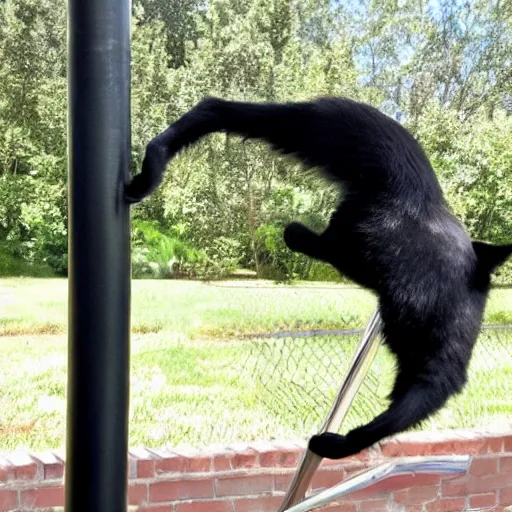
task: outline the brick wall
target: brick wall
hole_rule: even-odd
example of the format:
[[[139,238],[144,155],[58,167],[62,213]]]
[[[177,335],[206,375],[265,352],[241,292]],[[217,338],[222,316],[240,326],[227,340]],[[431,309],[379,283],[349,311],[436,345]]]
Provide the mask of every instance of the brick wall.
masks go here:
[[[505,511],[512,502],[512,433],[481,433],[468,431],[445,434],[416,433],[404,435],[345,461],[324,461],[314,478],[313,489],[330,486],[368,467],[401,456],[458,454],[471,456],[471,464],[467,474],[451,475],[425,474],[398,476],[347,496],[344,501],[328,508],[330,512],[410,511],[415,512],[459,512],[468,510]],[[130,510],[153,512],[274,512],[278,509],[305,446],[289,442],[257,442],[249,444],[240,444],[203,451],[133,449],[129,455],[129,496]],[[64,462],[62,453],[10,453],[0,457],[0,511],[42,511],[62,510],[64,498],[63,483]]]

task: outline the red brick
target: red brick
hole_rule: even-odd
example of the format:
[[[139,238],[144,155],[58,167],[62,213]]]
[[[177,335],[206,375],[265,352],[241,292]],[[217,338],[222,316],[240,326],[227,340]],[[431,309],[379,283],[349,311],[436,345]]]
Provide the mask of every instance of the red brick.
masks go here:
[[[449,498],[447,499],[441,499],[441,500],[426,504],[425,507],[427,512],[462,512],[465,508],[465,498]]]
[[[406,474],[388,478],[370,487],[376,492],[380,492],[384,491],[387,492],[399,489],[437,485],[440,483],[441,479],[440,475],[435,473],[419,473],[415,474]]]
[[[473,495],[469,497],[469,508],[480,508],[491,507],[495,506],[496,502],[496,493],[487,493],[481,494]]]
[[[379,449],[373,447],[372,448],[364,450],[354,455],[344,458],[343,462],[351,464],[366,463],[374,459],[377,452],[380,457],[381,453],[380,447]]]
[[[175,455],[167,455],[167,456],[159,458],[154,461],[154,468],[155,476],[159,476],[163,473],[172,473],[174,472],[179,473],[183,472],[182,469],[185,465],[185,462],[182,457]]]
[[[499,460],[499,472],[502,473],[512,473],[512,456],[507,456],[509,457],[500,457]]]
[[[503,437],[489,437],[484,439],[484,443],[482,449],[482,453],[498,453],[502,452],[503,446]]]
[[[506,452],[512,452],[512,436],[505,436],[503,440],[503,450]]]
[[[362,462],[357,462],[355,463],[354,463],[343,465],[341,469],[343,469],[345,475],[345,479],[351,478],[362,472],[370,467],[374,466],[373,464],[371,465],[366,464]]]
[[[381,450],[383,455],[387,457],[398,457],[403,455],[402,447],[402,443],[396,440],[395,440],[384,443],[381,444]]]
[[[468,478],[466,477],[451,480],[443,481],[441,485],[441,492],[443,497],[453,497],[466,496],[468,493]]]
[[[174,506],[172,505],[148,505],[144,506],[138,507],[137,512],[174,512]]]
[[[462,439],[454,440],[438,443],[432,443],[429,453],[431,455],[449,455],[453,454],[472,455],[480,454],[484,448],[485,444],[483,438],[469,439]]]
[[[144,448],[131,448],[128,454],[131,458],[135,467],[135,478],[152,478],[154,475],[154,461],[155,457],[153,453]]]
[[[261,467],[282,467],[281,464],[282,454],[279,452],[269,452],[260,454],[259,458]]]
[[[0,490],[0,511],[11,510],[17,508],[17,491],[11,490]]]
[[[407,441],[395,440],[382,445],[382,454],[387,457],[415,456],[452,454],[476,454],[480,453],[483,445],[483,440],[479,439],[451,439],[444,441]]]
[[[388,499],[382,499],[380,500],[372,500],[361,502],[359,505],[359,512],[381,512],[385,511],[388,504]]]
[[[32,480],[36,478],[38,474],[38,469],[36,461],[26,454],[24,453],[14,453],[8,456],[8,458],[11,463],[13,471],[13,476],[15,480]]]
[[[43,469],[43,478],[46,480],[62,479],[64,475],[64,462],[54,454],[50,452],[44,452],[33,455],[39,462]]]
[[[342,503],[344,504],[339,504],[327,505],[321,509],[318,509],[327,512],[356,512],[357,510],[356,504],[350,503]]]
[[[468,490],[471,494],[478,493],[483,493],[495,490],[496,489],[510,485],[510,475],[504,474],[498,474],[494,475],[480,477],[470,477],[468,484]]]
[[[322,459],[321,466],[322,467],[329,467],[330,470],[333,466],[335,466],[340,469],[344,469],[345,466],[354,464],[354,462],[349,461],[349,464],[347,464],[347,459]],[[362,464],[361,462],[357,461],[356,460],[355,464]]]
[[[37,467],[35,463],[31,465],[23,466],[16,467],[14,471],[14,478],[17,480],[34,480],[37,475]]]
[[[130,505],[139,505],[148,502],[148,488],[146,484],[131,484],[128,488],[128,496]]]
[[[170,481],[157,482],[149,485],[149,502],[162,502],[178,500],[183,500],[197,498],[209,498],[213,497],[213,480],[209,478],[207,479],[193,479]]]
[[[259,464],[259,454],[254,450],[248,450],[241,453],[234,453],[230,460],[230,465],[232,469],[251,468],[257,467]]]
[[[61,463],[56,463],[52,464],[44,464],[44,480],[59,480],[63,478],[64,474],[65,466]]]
[[[504,488],[499,490],[499,504],[503,506],[512,505],[512,487],[507,487],[509,488]]]
[[[313,490],[331,487],[338,484],[344,480],[344,475],[343,471],[331,470],[325,470],[319,469],[314,475],[311,482],[311,486]]]
[[[296,467],[301,456],[300,450],[277,450],[266,452],[260,453],[259,458],[260,465],[263,467]]]
[[[394,494],[395,501],[398,503],[407,505],[412,504],[419,504],[434,500],[440,494],[440,490],[439,486],[425,486],[423,487],[417,487],[396,491]]]
[[[207,456],[195,456],[193,457],[183,457],[185,462],[184,466],[182,470],[184,472],[210,472],[212,468],[212,462],[211,457]]]
[[[14,479],[14,472],[13,468],[11,464],[8,460],[1,456],[0,457],[0,484],[8,481]]]
[[[246,476],[234,476],[217,478],[215,482],[216,496],[231,496],[248,495],[260,493],[271,492],[273,484],[273,475],[248,475]]]
[[[395,440],[382,444],[382,454],[389,457],[406,456],[458,454],[479,454],[487,446],[483,438],[461,438],[455,439],[448,439],[444,441],[426,440]]]
[[[368,487],[352,493],[345,497],[351,501],[364,499],[381,494],[387,494],[390,492],[400,489],[407,489],[412,487],[419,488],[425,486],[439,485],[440,479],[440,475],[436,474],[419,474],[408,474],[391,477]]]
[[[275,512],[283,502],[284,497],[279,497],[268,495],[269,496],[255,498],[237,499],[234,502],[234,512]]]
[[[279,474],[274,476],[274,487],[275,491],[287,491],[293,479],[294,475],[293,473],[289,473],[287,474]]]
[[[211,500],[207,501],[196,501],[185,503],[176,503],[176,512],[232,512],[233,508],[230,501],[222,500]]]
[[[409,504],[408,489],[404,489],[402,490],[398,490],[393,493],[394,499],[397,503],[402,504]],[[428,487],[424,487],[424,489],[428,489]],[[415,501],[412,502],[415,503]]]
[[[227,453],[217,454],[213,456],[213,470],[218,472],[223,471],[227,471],[231,469],[231,462],[230,460],[233,454],[229,452],[225,452]]]
[[[156,476],[160,475],[164,473],[184,473],[207,472],[211,471],[211,458],[208,456],[197,456],[189,457],[179,454],[169,454],[169,455],[155,460],[154,465]]]
[[[136,461],[137,471],[137,478],[150,478],[154,477],[155,473],[155,461],[148,459],[140,459]]]
[[[498,471],[498,460],[495,456],[491,458],[476,458],[472,460],[469,471],[470,474],[476,476],[482,476],[496,474]]]
[[[35,489],[29,489],[21,491],[21,507],[34,508],[57,507],[64,506],[64,486],[49,486],[47,487],[42,487]]]

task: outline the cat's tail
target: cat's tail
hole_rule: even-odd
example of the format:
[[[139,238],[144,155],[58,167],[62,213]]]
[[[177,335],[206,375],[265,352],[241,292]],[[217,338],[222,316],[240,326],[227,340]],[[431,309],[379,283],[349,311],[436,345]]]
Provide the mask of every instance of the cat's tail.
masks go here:
[[[392,401],[389,408],[369,423],[350,431],[345,437],[334,433],[327,433],[312,437],[308,448],[321,457],[333,459],[338,459],[354,455],[387,437],[397,434],[417,425],[426,419],[441,408],[449,398],[458,392],[463,387],[463,381],[459,384],[435,381],[420,381],[400,387],[400,393],[396,385],[392,397]]]
[[[209,134],[216,132],[225,132],[239,135],[246,139],[250,138],[263,140],[269,143],[276,149],[286,154],[296,154],[306,163],[313,165],[321,165],[321,162],[315,162],[312,140],[316,136],[312,123],[319,118],[315,113],[311,103],[287,103],[283,104],[267,103],[252,103],[222,100],[215,98],[206,98],[147,144],[141,171],[125,189],[125,198],[132,203],[138,202],[151,193],[160,185],[167,165],[177,153]]]

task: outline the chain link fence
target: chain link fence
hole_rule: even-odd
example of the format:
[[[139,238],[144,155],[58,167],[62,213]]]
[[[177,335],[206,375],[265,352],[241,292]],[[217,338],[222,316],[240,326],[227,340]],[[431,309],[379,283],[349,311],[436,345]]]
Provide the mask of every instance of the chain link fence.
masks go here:
[[[338,331],[282,332],[228,340],[189,347],[184,353],[178,345],[171,350],[165,341],[158,340],[154,351],[149,344],[140,354],[133,354],[139,363],[132,385],[133,435],[143,439],[143,444],[152,446],[189,444],[199,448],[211,445],[258,440],[306,440],[318,431],[330,409],[359,342],[363,330]],[[512,422],[512,326],[483,326],[470,363],[468,383],[462,393],[451,399],[440,411],[417,429],[442,430],[456,428],[511,428]],[[385,345],[381,345],[339,431],[344,433],[371,420],[387,407],[395,375],[395,360]]]
[[[317,432],[328,412],[350,363],[362,331],[349,331],[332,333],[324,332],[272,334],[251,340],[250,353],[240,368],[241,373],[250,379],[257,391],[255,395],[271,417],[277,418],[291,431],[302,437],[307,437]],[[483,326],[470,365],[468,383],[461,394],[451,399],[444,408],[420,427],[426,429],[443,429],[467,427],[512,427],[512,326]],[[345,432],[372,419],[386,408],[388,403],[387,396],[391,390],[394,378],[394,359],[384,345],[379,348],[378,353],[343,423],[341,432]]]

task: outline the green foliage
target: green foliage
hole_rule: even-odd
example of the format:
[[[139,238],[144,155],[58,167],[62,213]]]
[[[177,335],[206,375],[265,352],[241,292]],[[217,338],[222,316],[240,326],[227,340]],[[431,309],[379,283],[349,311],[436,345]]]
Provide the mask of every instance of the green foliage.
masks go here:
[[[21,224],[25,227],[27,234],[27,240],[23,244],[26,249],[24,256],[27,261],[46,264],[59,274],[63,275],[67,274],[68,260],[67,247],[68,243],[67,232],[67,222],[63,214],[65,201],[64,190],[59,186],[40,186],[35,201],[29,204],[22,204]]]
[[[436,105],[431,105],[417,125],[416,132],[430,156],[433,164],[437,170],[448,200],[454,211],[464,223],[474,238],[499,243],[510,243],[510,227],[512,223],[512,150],[509,143],[512,138],[512,118],[502,113],[496,115],[495,119],[489,120],[481,116],[475,118],[473,124],[461,120],[456,111],[444,109]]]
[[[258,228],[255,235],[256,247],[260,264],[260,276],[282,282],[289,282],[295,280],[304,280],[343,282],[347,280],[341,278],[337,271],[331,266],[321,262],[313,260],[301,254],[294,253],[287,248],[284,242],[282,233],[283,229],[274,225],[263,225]]]
[[[155,221],[136,220],[134,222],[132,268],[134,277],[179,278],[185,277],[207,279],[224,277],[229,275],[238,268],[240,260],[239,242],[226,237],[219,237],[212,240],[210,245],[200,250],[194,248],[180,237],[183,233],[183,229],[176,228],[170,229],[168,233],[164,233]]]
[[[195,268],[198,263],[203,262],[206,258],[203,252],[194,249],[181,240],[175,235],[163,233],[155,221],[147,221],[134,219],[132,262],[132,270],[134,277],[149,277],[162,278],[181,277],[191,274],[191,270]]]
[[[138,173],[147,141],[206,95],[254,101],[298,101],[328,94],[349,96],[373,104],[394,117],[397,113],[422,141],[440,179],[450,205],[475,238],[498,243],[510,242],[512,223],[512,134],[510,62],[512,43],[512,23],[503,3],[475,0],[469,4],[444,2],[438,9],[431,0],[398,4],[389,0],[345,4],[328,0],[212,0],[206,4],[195,0],[136,0],[133,5],[132,42],[132,171]],[[135,209],[133,274],[160,277],[186,276],[208,278],[228,275],[238,265],[279,280],[308,279],[339,279],[331,267],[291,253],[284,245],[281,231],[291,220],[300,220],[313,229],[322,230],[337,200],[337,191],[301,171],[293,160],[273,154],[264,144],[235,140],[219,133],[175,157],[160,189]],[[62,0],[5,0],[0,3],[0,242],[7,242],[19,264],[48,265],[59,274],[67,273],[66,34],[66,2]],[[512,278],[509,265],[498,271],[494,282],[501,283]]]
[[[300,278],[304,279],[309,272],[311,264],[311,260],[303,255],[291,252],[286,246],[284,242],[281,229],[273,225],[263,225],[258,228],[255,234],[256,249],[260,260],[260,273],[262,277],[274,279],[285,282]]]
[[[492,284],[500,286],[512,286],[512,261],[508,260],[503,266],[498,268],[495,272],[492,277]],[[512,324],[512,320],[510,323]]]
[[[314,260],[311,264],[308,275],[307,274],[306,279],[313,281],[322,282],[330,282],[349,283],[349,280],[345,276],[341,276],[332,266],[322,262]]]
[[[0,245],[0,277],[36,277],[44,278],[53,277],[54,273],[49,266],[42,264],[32,264],[23,259],[19,254],[18,248],[5,242]]]
[[[240,244],[237,240],[230,238],[221,236],[216,238],[212,241],[211,245],[205,248],[205,252],[207,255],[206,265],[202,269],[203,277],[210,278],[219,278],[229,276],[232,272],[238,268],[240,260]]]

